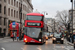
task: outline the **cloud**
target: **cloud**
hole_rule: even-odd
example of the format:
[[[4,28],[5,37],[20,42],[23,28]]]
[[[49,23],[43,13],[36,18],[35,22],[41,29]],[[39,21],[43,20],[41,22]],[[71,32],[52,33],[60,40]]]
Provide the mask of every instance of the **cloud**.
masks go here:
[[[71,4],[69,0],[57,0],[59,1],[55,0],[32,0],[33,8],[34,6],[34,12],[37,8],[39,12],[45,11],[49,13],[48,14],[46,17],[50,17],[48,18],[53,17],[56,15],[56,11],[60,10],[59,11],[65,10],[69,10],[71,8]]]

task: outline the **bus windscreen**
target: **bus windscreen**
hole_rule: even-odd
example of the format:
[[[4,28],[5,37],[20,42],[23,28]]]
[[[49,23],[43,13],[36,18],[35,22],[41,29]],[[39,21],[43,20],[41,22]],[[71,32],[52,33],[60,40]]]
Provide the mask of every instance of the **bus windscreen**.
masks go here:
[[[41,16],[28,16],[27,15],[26,20],[33,20],[42,21],[43,19],[43,17]]]
[[[41,28],[37,28],[29,27],[25,27],[24,32],[26,35],[32,38],[38,38],[40,34]]]

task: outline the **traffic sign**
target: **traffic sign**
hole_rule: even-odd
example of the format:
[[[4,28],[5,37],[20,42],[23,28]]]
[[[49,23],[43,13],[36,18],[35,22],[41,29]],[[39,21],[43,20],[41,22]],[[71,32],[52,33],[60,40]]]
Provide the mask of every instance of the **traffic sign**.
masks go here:
[[[13,28],[17,27],[16,26],[16,22],[13,22],[12,25]]]

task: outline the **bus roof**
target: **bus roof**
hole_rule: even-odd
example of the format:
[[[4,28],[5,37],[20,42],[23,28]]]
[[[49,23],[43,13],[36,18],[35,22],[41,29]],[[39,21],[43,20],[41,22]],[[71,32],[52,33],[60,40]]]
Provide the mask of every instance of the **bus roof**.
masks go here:
[[[29,13],[26,15],[38,16],[45,16],[43,14],[37,13]]]

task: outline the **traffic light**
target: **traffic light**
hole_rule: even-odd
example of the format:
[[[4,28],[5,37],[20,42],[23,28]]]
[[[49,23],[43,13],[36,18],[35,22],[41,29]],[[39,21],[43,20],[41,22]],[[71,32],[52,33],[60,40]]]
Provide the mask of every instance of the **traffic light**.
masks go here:
[[[73,0],[70,1],[73,2]]]

